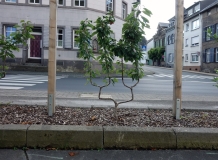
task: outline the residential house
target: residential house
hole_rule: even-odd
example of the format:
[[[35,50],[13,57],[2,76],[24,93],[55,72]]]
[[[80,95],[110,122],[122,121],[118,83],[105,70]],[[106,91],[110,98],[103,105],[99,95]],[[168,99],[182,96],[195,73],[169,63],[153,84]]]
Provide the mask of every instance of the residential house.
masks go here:
[[[201,70],[204,72],[210,72],[214,73],[216,68],[217,70],[218,68],[218,41],[217,41],[212,38],[207,33],[207,29],[211,28],[212,34],[218,34],[218,1],[216,0],[215,2],[211,4],[207,7],[201,11],[202,17],[202,31],[203,29],[202,36],[202,52],[203,54],[201,55],[202,61]]]
[[[91,20],[96,20],[99,16],[103,16],[109,11],[113,11],[116,21],[114,25],[110,25],[114,33],[112,36],[119,40],[122,34],[122,25],[126,17],[131,11],[133,2],[136,2],[136,0],[130,0],[126,1],[122,0],[57,0],[58,5],[57,14],[57,59],[57,64],[65,67],[76,68],[81,66],[82,59],[78,58],[78,43],[75,42],[75,38],[78,36],[75,31],[79,28],[81,21],[87,18]],[[49,0],[0,0],[0,33],[8,37],[11,33],[15,31],[14,25],[20,22],[20,20],[27,20],[31,21],[34,27],[32,34],[35,38],[28,41],[28,47],[26,51],[22,51],[22,49],[18,52],[14,52],[16,58],[14,60],[15,62],[20,64],[29,63],[37,63],[41,65],[47,66],[48,62],[49,40]],[[92,41],[94,51],[98,51],[97,39],[94,37]]]
[[[158,25],[157,29],[157,33],[153,36],[154,44],[154,48],[164,47],[165,49],[165,38],[166,30],[168,26],[168,23],[164,23],[160,22]],[[158,66],[162,64],[157,64],[157,61],[155,65],[159,65]]]
[[[189,70],[200,71],[201,61],[200,55],[201,55],[202,34],[201,17],[200,11],[215,1],[217,0],[205,0],[207,1],[202,1],[196,2],[191,6],[188,8],[186,10],[184,14],[184,29],[183,48],[183,69],[185,70]]]
[[[169,24],[167,29],[166,30],[166,57],[165,55],[166,59],[166,67],[173,67],[174,65],[174,60],[175,44],[175,24],[176,20],[175,16],[170,19],[169,20]]]
[[[154,39],[152,38],[149,40],[148,40],[146,45],[147,47],[145,54],[147,58],[146,60],[146,64],[149,65],[153,65],[153,60],[149,59],[148,52],[151,48],[154,48]]]

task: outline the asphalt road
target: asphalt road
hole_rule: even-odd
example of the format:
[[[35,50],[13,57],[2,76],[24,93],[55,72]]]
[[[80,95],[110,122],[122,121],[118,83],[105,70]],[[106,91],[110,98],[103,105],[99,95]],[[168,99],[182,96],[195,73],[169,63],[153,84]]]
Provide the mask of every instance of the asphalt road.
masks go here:
[[[161,68],[153,67],[146,66],[145,69],[150,70],[155,72],[155,74],[146,76],[141,79],[139,83],[134,89],[134,93],[141,94],[164,94],[171,95],[173,91],[173,73],[172,69]],[[46,91],[48,87],[47,78],[48,80],[46,73],[31,73],[31,74],[16,72],[14,72],[6,76],[6,78],[0,80],[0,89],[11,89],[34,90],[41,90]],[[196,74],[195,73],[183,72],[182,94],[188,95],[203,96],[213,96],[218,94],[218,89],[214,86],[215,82],[212,82],[213,76]],[[62,73],[57,75],[57,91],[81,92],[86,93],[94,93],[98,92],[98,88],[86,83],[87,82],[86,78],[82,75]],[[118,78],[119,82],[113,86],[112,84],[108,87],[103,89],[103,93],[128,93],[129,89],[125,88],[122,83],[121,78]],[[93,80],[96,84],[103,85],[104,83],[102,82],[103,78],[97,78]],[[130,86],[136,84],[129,78],[125,79],[125,83]]]

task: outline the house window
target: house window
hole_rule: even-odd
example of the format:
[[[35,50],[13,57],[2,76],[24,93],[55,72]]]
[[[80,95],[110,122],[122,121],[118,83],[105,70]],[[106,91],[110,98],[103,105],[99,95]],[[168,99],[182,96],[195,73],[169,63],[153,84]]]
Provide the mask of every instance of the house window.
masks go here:
[[[216,24],[215,27],[215,32],[218,36],[218,24]]]
[[[185,54],[185,60],[187,63],[188,59],[188,54]]]
[[[168,46],[170,43],[170,34],[168,37]]]
[[[211,27],[207,27],[206,30],[205,35],[206,33],[206,41],[212,40],[211,39],[210,34],[207,33],[207,30],[210,29],[211,29]]]
[[[39,0],[29,0],[29,3],[34,4],[39,4],[40,3]]]
[[[194,7],[194,12],[198,12],[200,9],[200,4],[198,4],[198,5]]]
[[[57,48],[63,48],[63,29],[57,29]]]
[[[169,58],[168,62],[173,62],[173,58],[172,53],[169,54]]]
[[[7,0],[4,2],[9,2],[16,3],[16,0]]]
[[[211,11],[209,11],[211,10],[207,11],[207,16],[211,15]]]
[[[127,15],[127,4],[123,2],[122,3],[122,18],[125,19]]]
[[[186,39],[185,42],[185,47],[189,46],[188,45],[188,39]]]
[[[58,0],[58,4],[59,6],[63,6],[64,4],[64,0]]]
[[[186,31],[189,31],[189,24],[187,22],[186,27]]]
[[[107,12],[112,11],[113,11],[113,0],[106,0],[106,10]]]
[[[216,62],[218,62],[218,48],[216,48],[215,52],[216,58]]]
[[[79,47],[79,45],[77,41],[76,43],[76,38],[78,38],[78,34],[76,34],[76,30],[73,30],[73,47],[74,49],[78,49]]]
[[[174,42],[174,34],[172,34],[171,37],[171,44],[175,43]]]
[[[200,45],[199,44],[199,36],[195,36],[197,37],[192,37],[191,40],[191,45],[194,46]]]
[[[191,61],[194,62],[198,62],[198,55],[196,53],[192,53],[194,54],[191,54]]]
[[[85,7],[85,0],[75,0],[75,2],[74,6],[81,7]]]
[[[16,28],[11,26],[6,26],[5,29],[5,37],[7,38],[11,38],[10,34],[11,36],[11,33],[16,32]]]
[[[189,16],[193,14],[193,9],[189,9],[191,10],[188,10],[188,16]]]
[[[206,62],[209,63],[210,61],[210,49],[206,49]]]
[[[95,38],[92,42],[92,47],[93,51],[97,52],[98,50],[98,43],[96,39]]]
[[[198,19],[192,22],[192,30],[199,28],[200,24],[199,26],[199,19]]]

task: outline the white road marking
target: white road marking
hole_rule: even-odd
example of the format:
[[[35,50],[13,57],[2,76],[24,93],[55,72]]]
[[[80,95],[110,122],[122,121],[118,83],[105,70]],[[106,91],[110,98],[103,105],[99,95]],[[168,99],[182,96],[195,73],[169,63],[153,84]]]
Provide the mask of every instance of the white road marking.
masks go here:
[[[18,90],[23,88],[25,87],[14,87],[4,86],[0,86],[0,89],[5,89]]]
[[[5,87],[5,85],[10,86],[34,86],[36,84],[27,84],[13,83],[0,83],[0,85],[4,85]]]
[[[37,81],[23,81],[9,80],[1,80],[0,78],[0,82],[9,82],[22,83],[45,83],[42,81],[43,82],[39,81],[41,82]]]

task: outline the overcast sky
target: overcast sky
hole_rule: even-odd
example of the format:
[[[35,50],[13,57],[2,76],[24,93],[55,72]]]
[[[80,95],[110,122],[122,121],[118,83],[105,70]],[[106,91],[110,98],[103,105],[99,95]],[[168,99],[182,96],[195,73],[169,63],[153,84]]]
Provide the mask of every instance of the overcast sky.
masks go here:
[[[157,27],[159,22],[166,22],[175,15],[175,4],[176,0],[141,0],[141,5],[148,9],[152,12],[152,16],[150,17],[149,18],[150,29],[145,29],[146,36],[145,34],[145,36],[147,40],[151,39],[156,32],[157,31]],[[194,2],[198,2],[200,0],[184,0],[184,7],[187,8],[194,4]]]

